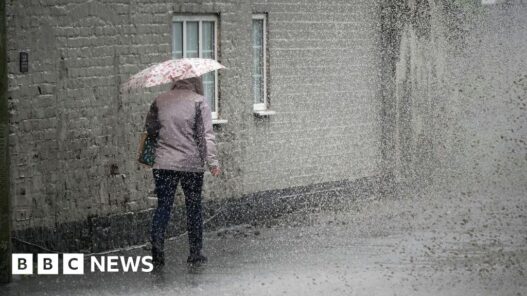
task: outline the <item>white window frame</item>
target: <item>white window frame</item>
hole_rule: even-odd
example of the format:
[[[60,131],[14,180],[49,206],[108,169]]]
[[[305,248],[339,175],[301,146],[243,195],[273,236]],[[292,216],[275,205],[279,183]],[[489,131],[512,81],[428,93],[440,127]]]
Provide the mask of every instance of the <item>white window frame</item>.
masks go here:
[[[268,109],[267,86],[267,14],[260,13],[252,15],[252,20],[263,20],[263,38],[262,42],[263,62],[263,93],[264,103],[253,103],[253,111],[264,111]],[[251,47],[252,45],[252,38],[251,40]],[[252,22],[250,27],[252,28]],[[254,93],[253,98],[254,100]]]
[[[174,22],[182,22],[183,26],[183,33],[182,37],[183,41],[182,48],[183,46],[182,53],[184,58],[186,55],[186,27],[188,21],[194,22],[198,22],[198,57],[201,58],[202,56],[202,22],[214,22],[214,56],[217,61],[218,59],[218,16],[214,15],[193,15],[177,14],[172,17],[172,57],[174,57],[175,51],[175,39]],[[212,119],[219,119],[219,108],[218,77],[218,73],[219,72],[215,71],[215,89],[214,106],[216,111],[212,112]]]

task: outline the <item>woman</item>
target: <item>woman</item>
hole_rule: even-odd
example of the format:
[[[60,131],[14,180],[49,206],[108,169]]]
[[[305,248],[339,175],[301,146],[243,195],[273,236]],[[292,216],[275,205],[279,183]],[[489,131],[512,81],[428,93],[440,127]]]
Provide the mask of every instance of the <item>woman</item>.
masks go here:
[[[203,95],[203,88],[201,78],[192,78],[174,82],[171,90],[158,96],[152,104],[146,119],[145,127],[148,134],[156,138],[157,142],[153,172],[158,200],[158,205],[153,216],[151,236],[153,264],[157,268],[164,266],[164,239],[166,227],[168,223],[177,185],[180,181],[185,197],[187,224],[190,252],[187,262],[192,263],[206,262],[207,258],[202,253],[202,231],[203,227],[201,197],[205,164],[207,165],[212,175],[216,177],[221,173],[217,157],[215,139],[212,127],[211,111]]]

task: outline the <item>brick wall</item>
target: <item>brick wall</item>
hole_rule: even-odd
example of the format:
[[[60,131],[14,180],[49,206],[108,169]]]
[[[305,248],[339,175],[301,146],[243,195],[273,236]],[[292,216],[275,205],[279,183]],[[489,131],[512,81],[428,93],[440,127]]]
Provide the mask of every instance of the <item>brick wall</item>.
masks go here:
[[[464,189],[471,184],[479,187],[480,182],[525,191],[527,140],[525,102],[527,95],[527,18],[527,7],[522,0],[498,1],[491,5],[479,5],[477,1],[473,3],[436,3],[432,1],[410,2],[410,15],[414,15],[402,29],[396,74],[397,128],[397,169],[399,180],[432,181],[450,186],[459,182]]]
[[[381,160],[380,147],[381,131],[379,87],[380,55],[379,1],[253,1],[55,1],[10,1],[7,6],[10,133],[11,175],[14,226],[17,230],[35,227],[54,227],[63,223],[114,214],[138,212],[153,207],[151,172],[137,165],[133,159],[147,109],[152,99],[163,87],[126,94],[119,94],[118,86],[125,79],[148,65],[170,57],[170,29],[171,13],[215,13],[220,15],[219,56],[228,69],[220,73],[220,117],[229,122],[215,126],[224,173],[219,179],[206,176],[205,195],[207,199],[238,198],[254,192],[342,180],[350,180],[379,175]],[[257,118],[252,113],[251,76],[251,16],[253,12],[268,12],[269,84],[270,106],[277,114],[267,118]],[[29,73],[19,73],[18,52],[29,49]]]
[[[377,1],[299,1],[292,3],[273,1],[256,1],[253,12],[268,12],[270,80],[269,88],[271,109],[277,111],[277,115],[258,120],[247,113],[247,140],[243,164],[245,192],[249,192],[269,189],[275,187],[282,188],[320,182],[359,178],[378,174],[380,158],[380,124],[379,115],[380,101],[377,97],[380,49],[378,43],[380,36],[379,8]]]

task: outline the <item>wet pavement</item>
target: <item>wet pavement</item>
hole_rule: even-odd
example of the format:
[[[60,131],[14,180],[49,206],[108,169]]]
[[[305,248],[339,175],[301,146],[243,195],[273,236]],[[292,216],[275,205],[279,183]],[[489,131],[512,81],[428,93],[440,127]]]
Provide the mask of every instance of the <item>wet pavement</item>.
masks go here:
[[[257,225],[243,225],[206,233],[205,250],[210,262],[201,266],[187,266],[186,261],[187,251],[186,236],[167,243],[167,265],[161,274],[139,273],[88,273],[82,276],[34,276],[17,280],[0,290],[1,295],[527,295],[527,199],[525,190],[515,190],[493,184],[488,188],[452,190],[444,189],[418,193],[404,193],[399,196],[353,200],[330,209],[306,209]],[[124,252],[127,256],[148,255],[148,250],[138,249]]]

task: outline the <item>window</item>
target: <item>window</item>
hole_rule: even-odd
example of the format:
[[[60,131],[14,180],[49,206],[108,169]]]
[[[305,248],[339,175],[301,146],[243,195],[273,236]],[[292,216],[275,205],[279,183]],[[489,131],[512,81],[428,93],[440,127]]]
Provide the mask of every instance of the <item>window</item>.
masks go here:
[[[267,101],[267,64],[266,57],[267,59],[266,48],[267,44],[266,37],[267,39],[266,26],[267,26],[265,14],[257,14],[253,15],[252,24],[252,52],[253,56],[252,79],[254,103],[254,111],[262,111],[267,109],[268,102]]]
[[[173,16],[172,29],[172,58],[202,58],[217,59],[217,16],[209,15],[198,16],[180,15]],[[212,112],[212,119],[218,119],[218,76],[217,71],[204,74],[203,79],[204,93]]]

